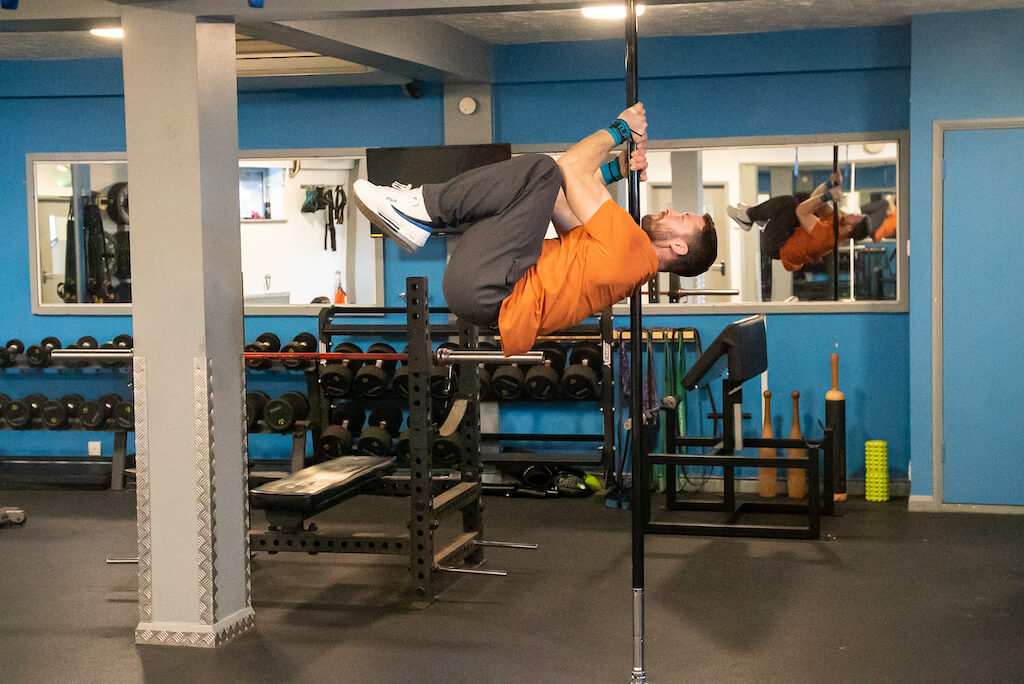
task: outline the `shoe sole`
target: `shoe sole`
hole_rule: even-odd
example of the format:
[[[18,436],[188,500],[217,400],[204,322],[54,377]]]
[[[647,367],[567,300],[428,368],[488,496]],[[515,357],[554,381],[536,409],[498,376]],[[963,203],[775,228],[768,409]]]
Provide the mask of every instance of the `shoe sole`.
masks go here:
[[[365,205],[357,193],[354,193],[357,206],[363,214],[372,224],[376,226],[389,238],[405,251],[413,255],[419,247],[407,241],[406,238],[399,233],[374,211]]]

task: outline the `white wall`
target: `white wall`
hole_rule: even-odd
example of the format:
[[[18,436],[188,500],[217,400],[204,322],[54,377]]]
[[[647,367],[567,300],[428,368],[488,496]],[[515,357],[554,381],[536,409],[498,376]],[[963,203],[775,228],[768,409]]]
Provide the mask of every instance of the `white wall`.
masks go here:
[[[369,235],[369,225],[354,207],[351,183],[358,172],[358,159],[303,159],[299,172],[291,177],[286,171],[281,194],[284,212],[273,212],[286,217],[282,220],[260,221],[240,221],[244,295],[249,296],[270,293],[287,293],[291,304],[308,304],[314,297],[325,296],[334,301],[336,273],[340,272],[348,303],[376,304],[376,282],[379,278],[375,246]],[[324,185],[333,191],[336,186],[343,186],[349,200],[343,224],[335,222],[337,252],[324,249],[325,210],[303,214],[301,208],[306,199],[306,186]],[[260,166],[266,163],[247,161],[243,165]],[[348,258],[348,250],[354,250],[354,259]]]

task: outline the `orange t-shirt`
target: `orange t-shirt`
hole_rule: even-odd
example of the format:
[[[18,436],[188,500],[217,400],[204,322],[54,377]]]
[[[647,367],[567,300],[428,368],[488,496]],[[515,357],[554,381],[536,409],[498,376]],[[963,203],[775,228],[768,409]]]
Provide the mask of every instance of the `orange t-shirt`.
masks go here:
[[[498,321],[503,352],[506,356],[527,352],[532,346],[537,336],[574,325],[596,312],[622,300],[633,292],[638,284],[648,280],[658,271],[658,261],[647,235],[614,200],[608,199],[585,224],[554,239],[545,240],[540,258],[515,285],[513,291],[502,303]]]
[[[880,226],[873,235],[873,240],[877,242],[883,239],[895,236],[897,231],[898,215],[895,211],[886,217]]]
[[[834,237],[833,214],[830,212],[820,217],[810,233],[798,226],[780,250],[780,260],[787,271],[798,271],[806,264],[815,262],[832,251],[834,244]]]

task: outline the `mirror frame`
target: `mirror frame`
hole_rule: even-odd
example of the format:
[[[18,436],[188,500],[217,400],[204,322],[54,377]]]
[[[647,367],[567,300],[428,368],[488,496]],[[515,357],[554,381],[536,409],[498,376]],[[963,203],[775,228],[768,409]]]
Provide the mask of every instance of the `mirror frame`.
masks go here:
[[[127,152],[26,153],[26,193],[30,258],[30,284],[31,310],[33,315],[115,315],[132,316],[132,303],[61,303],[43,304],[40,300],[41,259],[37,237],[37,206],[35,164],[63,162],[127,162]],[[247,149],[239,151],[239,163],[252,159],[308,159],[346,157],[362,159],[361,172],[365,177],[365,165],[366,147],[354,148]],[[243,311],[245,316],[315,316],[324,308],[319,304],[248,304]],[[378,264],[378,277],[376,283],[376,302],[383,307],[385,293],[383,278],[384,263],[382,238],[375,243],[375,257]],[[353,201],[348,210],[359,213]]]
[[[653,303],[643,302],[643,312],[652,315],[769,313],[889,313],[909,311],[909,210],[900,211],[897,238],[897,275],[896,298],[892,300],[881,300],[774,302],[726,302],[712,296],[706,302]],[[810,145],[858,144],[883,141],[897,143],[897,206],[909,208],[909,130],[876,131],[876,132],[686,139],[648,140],[648,150],[703,150],[721,148]],[[512,154],[535,152],[561,155],[572,143],[551,145],[513,145]],[[629,316],[629,298],[612,307],[615,316]]]

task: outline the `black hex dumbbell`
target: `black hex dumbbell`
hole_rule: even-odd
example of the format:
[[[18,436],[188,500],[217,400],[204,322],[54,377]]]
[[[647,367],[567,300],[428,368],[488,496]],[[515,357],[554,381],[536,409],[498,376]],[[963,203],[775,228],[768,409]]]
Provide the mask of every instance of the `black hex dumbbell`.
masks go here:
[[[112,408],[111,416],[116,427],[124,431],[134,430],[135,425],[134,412],[134,404],[133,400],[127,400],[119,403]]]
[[[305,394],[293,390],[267,402],[263,410],[263,418],[266,425],[272,430],[278,432],[284,432],[294,427],[297,421],[304,420],[308,415],[310,407],[309,401]]]
[[[395,371],[391,379],[391,387],[396,393],[403,397],[408,397],[409,393],[409,366],[408,361],[403,361]],[[403,350],[404,354],[408,355],[408,345]]]
[[[101,343],[100,350],[111,349],[133,349],[134,345],[133,336],[126,334],[117,335],[112,341]],[[110,367],[116,366],[124,363],[127,359],[112,358],[102,360],[101,363],[103,366]]]
[[[509,400],[518,399],[522,393],[524,381],[523,371],[515,364],[500,365],[492,372],[490,380],[490,391],[498,400]]]
[[[356,371],[362,366],[362,361],[356,360],[344,359],[339,361],[331,361],[320,369],[320,381],[325,393],[335,396],[343,396],[349,393],[353,385]],[[362,352],[358,345],[348,342],[344,342],[334,346],[332,353],[358,354]]]
[[[566,356],[565,349],[559,343],[548,341],[535,344],[535,349],[542,351],[544,355],[544,363],[530,368],[525,377],[524,390],[530,398],[538,400],[548,400],[559,396],[561,381],[561,372],[565,365]]]
[[[24,346],[20,339],[10,339],[0,350],[0,368],[4,368],[13,365],[18,357],[24,350]]]
[[[42,368],[50,365],[52,357],[51,353],[53,349],[61,349],[61,344],[58,338],[52,337],[46,337],[38,344],[29,346],[25,353],[28,365],[34,368]]]
[[[330,425],[324,429],[317,443],[317,447],[314,453],[314,462],[320,462],[340,457],[350,453],[355,440],[354,435],[358,434],[362,428],[365,420],[365,411],[357,404],[350,402],[344,402],[329,409]]]
[[[395,370],[397,362],[393,360],[379,360],[362,366],[356,373],[352,391],[358,396],[369,398],[379,398],[385,394],[391,377]],[[394,348],[385,343],[374,343],[366,351],[370,354],[391,354],[396,353]]]
[[[292,341],[284,345],[280,350],[283,353],[313,353],[317,351],[317,339],[312,333],[304,332],[295,336]],[[310,367],[313,362],[303,359],[282,359],[283,367],[294,370]]]
[[[493,373],[497,366],[492,364],[484,364],[482,363],[478,365],[478,374],[480,390],[479,395],[480,399],[484,399],[489,397],[491,392],[491,382]],[[500,351],[499,345],[488,341],[479,341],[478,346],[479,350],[494,351]]]
[[[32,419],[37,417],[42,406],[48,400],[44,395],[37,393],[33,393],[21,399],[13,399],[7,402],[4,408],[4,416],[9,426],[15,428],[20,428],[28,426],[31,423]]]
[[[92,430],[100,430],[104,428],[115,407],[123,401],[119,395],[113,393],[104,395],[96,399],[84,402],[79,409],[79,419],[83,427]]]
[[[600,345],[595,342],[581,342],[575,346],[569,357],[570,366],[566,370],[562,378],[562,389],[566,397],[579,400],[591,399],[597,397],[600,379],[599,373],[602,363],[602,354]]]
[[[457,465],[461,460],[463,456],[463,449],[462,442],[457,432],[447,436],[435,435],[431,451],[434,464],[440,467],[451,467]]]
[[[245,415],[247,431],[251,432],[255,430],[259,420],[263,416],[263,411],[266,405],[270,400],[269,396],[265,391],[256,390],[247,392],[245,398]]]
[[[85,400],[81,395],[73,393],[64,395],[58,399],[45,402],[40,409],[40,416],[44,427],[48,429],[59,429],[67,426],[70,418],[77,418],[81,406]]]
[[[271,332],[264,332],[251,342],[244,347],[244,352],[259,352],[264,353],[273,352],[277,352],[281,350],[281,342],[279,337],[275,334]],[[270,366],[270,360],[266,359],[253,358],[247,358],[244,365],[251,370],[257,370],[266,368]]]
[[[357,444],[357,450],[361,453],[376,456],[386,456],[391,450],[393,439],[399,435],[401,427],[402,415],[401,407],[393,402],[387,402],[379,405],[370,413],[368,420],[369,427],[363,430]]]

